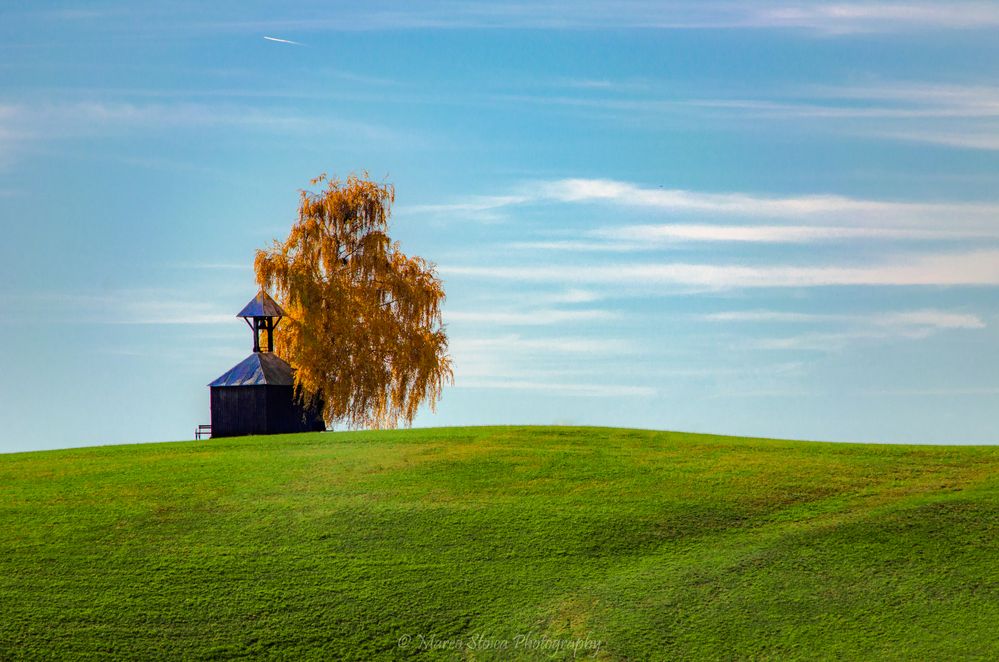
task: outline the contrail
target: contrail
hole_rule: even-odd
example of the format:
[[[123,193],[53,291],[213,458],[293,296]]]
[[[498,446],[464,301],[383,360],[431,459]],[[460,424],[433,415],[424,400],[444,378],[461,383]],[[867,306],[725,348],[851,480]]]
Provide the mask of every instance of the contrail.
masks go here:
[[[263,38],[270,41],[288,44],[295,45],[303,45],[299,42],[267,36],[264,36]]]

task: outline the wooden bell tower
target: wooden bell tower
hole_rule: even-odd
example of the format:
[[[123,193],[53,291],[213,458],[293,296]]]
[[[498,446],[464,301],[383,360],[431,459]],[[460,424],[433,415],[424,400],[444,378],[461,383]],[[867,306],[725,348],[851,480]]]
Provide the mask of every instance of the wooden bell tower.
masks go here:
[[[237,314],[250,326],[254,341],[253,352],[274,352],[274,331],[284,316],[284,312],[280,307],[264,290],[260,290],[256,296]],[[265,350],[261,345],[261,334],[262,330],[266,334],[267,346]]]
[[[265,291],[261,290],[238,314],[249,326],[253,334],[253,352],[244,360],[210,383],[211,437],[220,437],[320,431],[325,429],[320,400],[304,401],[294,384],[294,369],[274,352],[274,332],[285,313]]]

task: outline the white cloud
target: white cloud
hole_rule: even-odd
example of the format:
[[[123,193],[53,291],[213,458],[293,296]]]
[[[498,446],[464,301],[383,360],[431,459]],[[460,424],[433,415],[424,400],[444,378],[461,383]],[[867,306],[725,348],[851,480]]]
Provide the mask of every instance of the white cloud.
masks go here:
[[[536,309],[521,311],[445,311],[444,318],[445,323],[456,322],[483,323],[493,325],[520,326],[549,325],[569,322],[609,320],[618,317],[614,312],[603,310],[578,310]]]
[[[936,82],[911,82],[882,81],[868,85],[818,86],[790,92],[773,91],[775,97],[790,96],[793,100],[727,99],[687,101],[683,103],[709,110],[728,111],[731,116],[754,117],[784,120],[819,121],[834,132],[866,138],[925,143],[964,149],[998,150],[999,87],[985,84],[958,85]]]
[[[9,154],[18,145],[25,142],[95,136],[139,130],[146,131],[161,131],[181,128],[188,129],[236,129],[275,132],[324,132],[368,140],[386,140],[395,138],[393,133],[379,126],[342,117],[304,115],[295,110],[264,110],[251,106],[226,104],[176,103],[132,103],[112,101],[81,101],[83,102],[17,103],[0,104],[0,149]]]
[[[985,323],[980,317],[972,314],[959,313],[930,309],[885,313],[871,317],[871,321],[879,326],[920,327],[929,327],[941,329],[979,329],[987,327]]]
[[[754,14],[754,24],[759,27],[790,28],[800,28],[832,34],[843,34],[861,32],[889,32],[909,30],[982,29],[999,25],[999,8],[994,3],[980,2],[958,2],[938,3],[916,2],[866,3],[775,3],[769,7],[751,10]]]
[[[172,268],[187,270],[192,269],[217,270],[245,271],[249,271],[253,269],[253,265],[244,263],[208,262],[178,262],[168,265]]]
[[[990,396],[999,395],[999,387],[967,387],[959,388],[919,389],[871,389],[859,391],[863,395],[886,396],[900,396],[904,397],[913,396],[945,397],[962,396]]]
[[[725,311],[700,315],[696,318],[703,320],[717,322],[763,322],[796,323],[801,322],[806,323],[842,319],[842,316],[832,315],[762,310],[754,310],[750,311]]]
[[[799,351],[832,352],[840,351],[849,345],[860,341],[883,340],[898,337],[891,334],[868,331],[849,331],[833,333],[813,333],[777,338],[770,338],[746,341],[743,345],[746,349],[763,350],[792,350]]]
[[[232,324],[237,321],[234,310],[224,311],[214,302],[190,298],[182,292],[148,289],[119,290],[98,294],[60,294],[40,292],[22,295],[23,303],[18,306],[19,314],[26,319],[43,319],[69,323],[161,325],[203,325]]]
[[[401,208],[406,212],[429,213],[466,219],[499,220],[507,208],[540,203],[606,204],[635,209],[645,209],[665,214],[703,214],[732,217],[790,219],[800,225],[764,225],[751,230],[748,226],[696,224],[640,225],[601,229],[591,232],[592,236],[646,241],[651,238],[665,239],[755,241],[807,241],[854,237],[919,238],[965,237],[998,234],[999,203],[882,201],[829,194],[769,196],[738,192],[713,193],[660,187],[654,188],[612,179],[568,178],[528,183],[513,194],[500,196],[480,196],[451,204],[425,205]],[[553,248],[563,245],[572,250],[589,250],[590,244],[573,242],[520,242],[520,246],[549,243]],[[821,230],[804,227],[801,223],[824,226]],[[933,223],[933,232],[920,226]]]
[[[631,248],[641,246],[652,248],[665,243],[682,242],[737,242],[760,243],[805,243],[859,239],[949,239],[982,237],[983,233],[938,231],[915,228],[844,227],[830,226],[666,224],[659,225],[646,224],[603,228],[587,232],[591,236],[615,241],[634,242],[625,245]],[[990,236],[999,237],[999,228]]]
[[[106,323],[127,324],[172,325],[199,325],[232,324],[237,320],[234,313],[221,311],[215,305],[199,301],[120,300],[113,303],[107,317],[101,320]]]
[[[559,283],[576,285],[691,286],[720,289],[733,288],[853,286],[938,286],[999,285],[999,250],[980,250],[972,252],[913,255],[882,263],[859,266],[758,266],[674,263],[646,264],[627,263],[597,266],[441,266],[438,271],[449,276],[465,276],[509,281]]]
[[[771,311],[732,311],[705,315],[700,318],[711,321],[798,323],[820,324],[825,327],[841,326],[844,330],[805,333],[784,337],[747,340],[744,345],[753,349],[779,350],[839,351],[856,342],[889,341],[900,339],[923,339],[944,331],[981,329],[986,327],[985,322],[977,315],[930,309],[866,314],[813,314]]]
[[[656,245],[631,243],[616,241],[589,241],[567,240],[556,240],[552,241],[536,241],[510,242],[504,246],[514,250],[534,250],[568,252],[633,252],[653,250],[660,247]]]
[[[520,290],[514,291],[490,290],[481,294],[485,295],[479,300],[480,304],[492,309],[503,308],[519,310],[590,303],[606,298],[603,294],[589,289],[571,287],[562,290],[546,291],[540,289],[527,291]]]
[[[569,304],[593,302],[603,298],[602,295],[592,291],[572,288],[560,293],[545,296],[545,299],[555,303],[562,303]]]
[[[401,205],[395,208],[396,215],[424,215],[441,218],[445,220],[468,220],[484,222],[495,222],[503,219],[503,215],[499,212],[507,207],[531,201],[528,197],[521,195],[507,195],[503,196],[474,196],[454,203],[415,205]]]
[[[868,314],[836,314],[808,313],[762,310],[740,311],[726,311],[701,315],[699,319],[718,322],[832,323],[858,323],[884,327],[923,327],[939,329],[978,329],[987,327],[985,323],[978,315],[930,309],[887,312]]]
[[[600,370],[594,367],[593,359],[597,357],[610,357],[633,353],[635,349],[629,342],[612,338],[596,338],[565,336],[529,337],[518,334],[508,334],[503,336],[485,337],[452,335],[450,347],[455,369],[455,383],[458,388],[500,389],[586,397],[641,396],[655,395],[655,390],[647,387],[607,384]],[[595,379],[598,383],[586,383]],[[566,381],[574,378],[580,381]]]
[[[525,337],[519,334],[508,334],[503,336],[489,337],[453,337],[450,342],[450,347],[455,356],[486,354],[500,355],[510,357],[516,354],[524,355],[543,354],[622,354],[634,352],[634,348],[627,341],[611,338],[595,338],[564,336],[542,337],[544,338]]]
[[[506,102],[585,108],[619,112],[623,114],[661,115],[665,113],[696,113],[699,119],[704,119],[710,111],[715,111],[712,116],[738,115],[743,117],[781,119],[867,120],[886,119],[986,119],[999,117],[999,88],[986,84],[957,85],[938,82],[880,81],[875,84],[809,85],[793,87],[775,87],[764,90],[754,89],[751,94],[739,93],[738,88],[727,87],[721,96],[711,93],[689,93],[682,95],[656,96],[654,92],[663,86],[647,84],[641,95],[626,96],[618,93],[626,83],[606,86],[604,95],[596,93],[576,96],[560,95],[509,95],[494,98]]]
[[[460,388],[500,390],[510,390],[534,392],[542,392],[549,395],[591,397],[654,397],[657,393],[656,389],[649,387],[622,385],[600,384],[543,382],[524,380],[473,379],[469,380],[456,380],[455,387]]]
[[[876,84],[847,86],[821,86],[806,92],[817,97],[848,101],[848,105],[823,107],[829,118],[862,118],[869,121],[843,125],[846,130],[859,136],[933,144],[966,149],[999,150],[996,121],[999,116],[999,86],[982,84],[957,85],[937,82],[902,82],[882,81]],[[797,113],[792,103],[783,110],[788,117]],[[808,109],[797,115],[807,118]],[[889,123],[877,122],[878,118],[893,121]]]
[[[999,116],[999,87],[988,84],[958,84],[927,81],[888,81],[865,84],[839,85],[816,85],[802,91],[812,98],[827,99],[898,102],[921,108],[937,109],[955,116]]]
[[[907,220],[957,214],[994,217],[999,213],[999,204],[893,202],[853,198],[837,195],[818,195],[770,197],[741,193],[707,193],[676,189],[649,188],[626,182],[603,179],[583,179],[575,178],[536,184],[540,197],[563,202],[609,202],[626,206],[651,208],[668,212],[690,212],[753,217],[770,217],[803,219],[836,216],[845,221],[852,219]]]
[[[410,135],[403,137],[385,127],[327,113],[322,116],[303,114],[294,109],[277,109],[263,110],[252,105],[181,103],[136,103],[101,101],[21,103],[0,103],[0,168],[6,169],[12,167],[29,152],[32,146],[58,140],[83,139],[135,133],[211,130],[253,132],[284,135],[307,134],[311,137],[322,135],[350,141],[363,141],[367,144],[405,140],[414,144],[423,139]],[[207,173],[215,177],[230,177],[227,173],[211,170],[197,163],[150,157],[124,157],[101,154],[96,158],[118,160],[143,167],[177,169]]]
[[[767,0],[738,3],[722,0],[663,2],[641,0],[627,3],[593,0],[533,2],[515,1],[500,3],[471,0],[452,2],[428,0],[423,2],[392,6],[390,10],[376,5],[338,6],[335,17],[321,11],[304,19],[268,19],[250,16],[241,20],[206,24],[208,28],[251,29],[273,31],[333,31],[431,29],[611,29],[632,28],[670,30],[740,29],[745,30],[778,29],[810,32],[826,35],[923,30],[972,30],[999,25],[999,9],[990,3],[964,1],[944,4],[925,2],[840,2],[834,3]]]
[[[988,151],[994,151],[999,150],[999,129],[979,129],[963,127],[958,127],[948,130],[935,129],[915,131],[906,131],[890,130],[877,133],[879,137],[910,142],[920,142],[958,148]]]
[[[601,94],[563,95],[518,95],[495,97],[496,101],[599,111],[616,122],[635,122],[637,116],[643,126],[657,126],[669,118],[696,118],[699,125],[709,122],[743,130],[746,120],[768,120],[767,125],[785,127],[792,121],[814,129],[818,126],[837,135],[929,143],[961,148],[989,150],[999,149],[995,138],[999,116],[999,87],[987,84],[958,85],[935,82],[881,81],[866,85],[811,85],[788,88],[777,87],[748,94],[729,88],[719,97],[718,93],[659,96],[654,95],[655,85],[641,95],[625,95],[610,87]]]

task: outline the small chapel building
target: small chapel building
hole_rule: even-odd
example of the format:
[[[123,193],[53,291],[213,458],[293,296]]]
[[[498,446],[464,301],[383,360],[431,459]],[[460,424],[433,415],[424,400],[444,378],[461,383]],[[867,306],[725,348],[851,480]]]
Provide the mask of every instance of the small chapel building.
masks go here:
[[[253,335],[253,352],[245,359],[210,383],[211,434],[212,438],[221,437],[291,433],[326,430],[320,409],[313,404],[304,403],[295,389],[293,368],[274,353],[274,331],[286,313],[265,291],[261,290],[238,314],[249,325]]]

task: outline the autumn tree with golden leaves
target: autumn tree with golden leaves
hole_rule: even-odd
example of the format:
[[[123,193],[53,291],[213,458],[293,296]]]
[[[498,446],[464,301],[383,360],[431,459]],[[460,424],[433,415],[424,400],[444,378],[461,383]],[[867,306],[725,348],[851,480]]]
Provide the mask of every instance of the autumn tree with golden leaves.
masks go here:
[[[305,394],[320,394],[326,425],[382,428],[411,423],[420,405],[426,401],[433,409],[445,384],[453,380],[447,337],[442,324],[440,307],[446,295],[433,263],[405,255],[387,233],[394,187],[352,175],[344,181],[322,175],[311,182],[322,187],[318,192],[302,191],[298,218],[287,239],[257,253],[254,266],[259,284],[274,294],[288,315],[275,338],[275,350],[296,369],[296,382]]]

